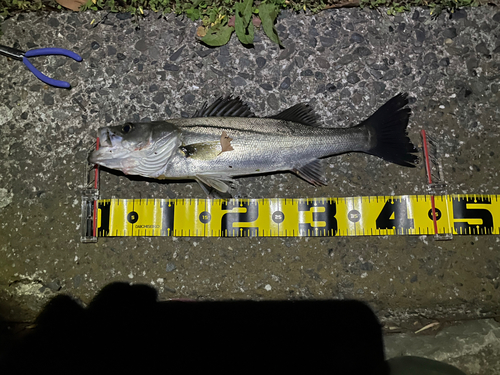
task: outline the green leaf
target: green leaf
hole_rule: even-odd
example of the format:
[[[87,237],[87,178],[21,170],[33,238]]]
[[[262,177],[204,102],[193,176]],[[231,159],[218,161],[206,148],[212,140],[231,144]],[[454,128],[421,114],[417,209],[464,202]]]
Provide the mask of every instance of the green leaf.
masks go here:
[[[199,39],[204,43],[210,46],[221,46],[226,44],[229,42],[231,35],[234,30],[234,27],[224,26],[214,27],[209,29],[204,37]]]
[[[252,17],[252,10],[253,0],[243,0],[243,2],[235,4],[235,8],[236,12],[235,17],[235,27],[236,33],[241,43],[246,44],[253,44],[254,34],[254,27],[251,21]]]
[[[267,36],[275,43],[282,46],[276,28],[274,27],[274,23],[279,13],[278,9],[275,5],[262,3],[258,6],[259,14],[259,18],[261,19],[263,28]]]
[[[200,13],[199,9],[195,8],[189,8],[191,9],[187,9],[186,12],[187,17],[194,21],[198,20],[200,17]]]
[[[212,13],[210,16],[210,24],[215,23],[215,22],[217,19],[218,14],[216,13]]]

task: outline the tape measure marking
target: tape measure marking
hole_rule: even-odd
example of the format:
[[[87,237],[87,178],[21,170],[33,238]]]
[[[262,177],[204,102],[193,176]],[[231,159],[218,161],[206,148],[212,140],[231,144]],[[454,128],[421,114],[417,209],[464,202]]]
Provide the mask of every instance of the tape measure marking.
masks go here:
[[[496,195],[453,195],[441,196],[419,195],[379,196],[335,198],[285,199],[242,199],[220,200],[192,199],[116,199],[98,200],[98,236],[175,236],[210,237],[304,237],[367,236],[457,234],[470,234],[475,235],[500,234],[500,229],[496,224],[500,219],[500,204]],[[432,200],[434,202],[434,221]]]

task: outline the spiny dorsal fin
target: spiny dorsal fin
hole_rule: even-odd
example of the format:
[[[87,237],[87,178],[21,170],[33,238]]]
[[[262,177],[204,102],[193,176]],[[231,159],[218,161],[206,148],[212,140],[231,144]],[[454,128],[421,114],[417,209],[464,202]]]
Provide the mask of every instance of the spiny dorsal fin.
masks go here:
[[[327,183],[323,173],[322,163],[320,159],[315,159],[309,163],[300,167],[291,170],[298,176],[315,186],[327,185]]]
[[[209,106],[207,106],[207,103],[204,103],[201,109],[197,110],[193,116],[193,118],[200,117],[255,117],[254,113],[250,109],[247,104],[243,103],[239,97],[233,98],[230,95],[224,98],[220,97],[214,102]]]
[[[316,122],[317,118],[313,111],[312,107],[305,103],[301,103],[295,105],[276,115],[269,116],[269,118],[295,122],[299,123],[304,125],[317,126]]]

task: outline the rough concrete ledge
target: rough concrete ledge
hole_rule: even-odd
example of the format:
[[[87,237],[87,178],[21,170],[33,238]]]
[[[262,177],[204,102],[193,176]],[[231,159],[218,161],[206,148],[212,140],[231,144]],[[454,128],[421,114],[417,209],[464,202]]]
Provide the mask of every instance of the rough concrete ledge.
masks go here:
[[[385,336],[386,356],[390,358],[405,355],[418,356],[444,362],[457,367],[469,375],[482,374],[494,375],[500,373],[500,324],[492,319],[479,320],[463,322],[459,324],[445,328],[434,334],[431,329],[427,335],[410,333],[400,334],[390,334]]]

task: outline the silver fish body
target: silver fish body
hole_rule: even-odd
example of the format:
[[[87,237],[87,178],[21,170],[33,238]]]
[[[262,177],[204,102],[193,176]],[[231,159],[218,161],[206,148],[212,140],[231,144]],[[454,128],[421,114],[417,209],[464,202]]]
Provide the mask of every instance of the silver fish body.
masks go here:
[[[310,106],[299,104],[271,118],[256,118],[239,99],[221,99],[197,112],[197,117],[145,123],[128,123],[122,126],[99,128],[100,149],[90,155],[89,162],[120,170],[125,173],[163,179],[196,179],[207,193],[208,187],[225,193],[229,188],[226,183],[234,177],[280,171],[292,171],[314,185],[327,184],[322,173],[320,159],[329,156],[349,152],[366,152],[405,166],[412,166],[416,159],[413,146],[405,134],[410,112],[405,95],[400,94],[389,101],[371,117],[359,125],[351,128],[324,128],[315,126],[315,117]]]
[[[220,118],[208,117],[203,118],[172,120],[170,123],[177,127],[182,134],[181,141],[187,145],[201,145],[194,146],[192,155],[186,154],[182,147],[162,174],[169,178],[182,178],[188,176],[193,177],[204,171],[210,171],[214,173],[225,173],[234,176],[296,169],[316,159],[335,154],[351,151],[367,151],[370,147],[369,132],[364,128],[335,129],[319,128],[281,120],[262,118],[238,118],[226,117]],[[225,152],[221,152],[220,138],[223,131],[232,137],[231,145],[235,150]]]

